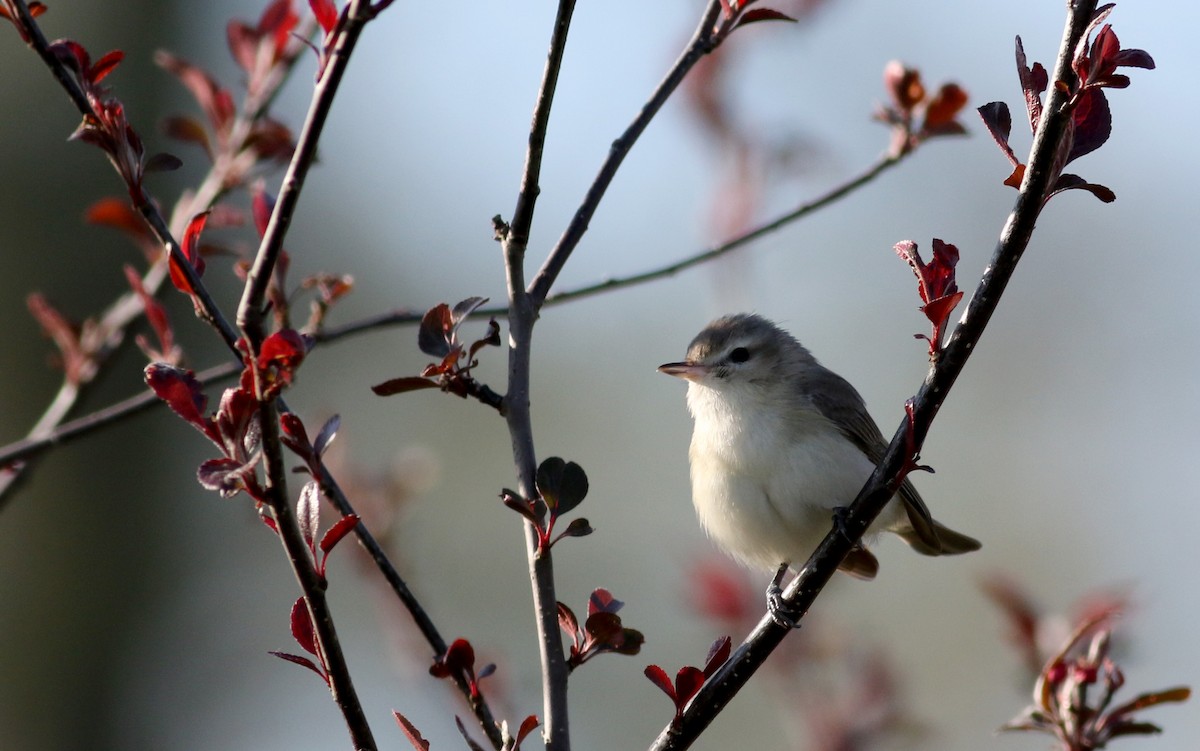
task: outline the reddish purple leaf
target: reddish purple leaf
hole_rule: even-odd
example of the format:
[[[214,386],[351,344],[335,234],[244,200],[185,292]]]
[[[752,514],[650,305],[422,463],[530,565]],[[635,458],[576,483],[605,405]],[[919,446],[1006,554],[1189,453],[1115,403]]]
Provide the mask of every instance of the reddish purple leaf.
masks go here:
[[[381,396],[387,396],[422,389],[439,388],[439,384],[435,381],[421,377],[412,376],[392,379],[371,387],[375,394]]]
[[[615,599],[609,591],[603,588],[596,588],[591,594],[589,598],[588,609],[589,615],[600,612],[609,613],[617,613],[623,607],[624,603]]]
[[[152,391],[183,419],[212,437],[208,419],[205,414],[207,399],[199,382],[192,371],[161,363],[154,363],[147,366],[144,370],[145,381]]]
[[[92,84],[98,83],[114,70],[117,65],[123,60],[124,53],[119,50],[113,50],[101,57],[95,64],[91,66],[88,72],[88,78]]]
[[[421,351],[435,357],[444,357],[451,353],[451,337],[453,329],[453,323],[449,307],[444,303],[440,303],[427,311],[423,317],[418,332],[418,345]]]
[[[797,22],[797,20],[781,12],[765,8],[749,10],[740,16],[735,26],[737,28],[752,23],[764,21],[776,21]]]
[[[536,715],[531,714],[523,720],[516,736],[516,748],[518,748],[523,740],[534,730],[541,724]]]
[[[298,655],[273,650],[268,652],[270,654],[286,661],[294,663],[305,667],[311,670],[319,676],[328,686],[329,680],[322,670],[309,659]]]
[[[178,158],[168,153],[162,152],[153,155],[146,160],[143,168],[145,172],[163,172],[176,170],[183,166],[183,162]]]
[[[418,730],[413,724],[397,711],[393,710],[393,714],[397,723],[409,741],[417,751],[429,751],[430,747],[430,743],[424,739]]]
[[[359,517],[355,514],[349,514],[344,516],[325,533],[320,542],[320,549],[327,554],[347,535],[355,529],[359,522]]]
[[[162,128],[165,134],[174,139],[199,145],[212,160],[213,153],[210,141],[207,132],[199,121],[192,117],[184,116],[173,116],[165,119],[162,124]]]
[[[90,206],[85,213],[85,220],[90,223],[102,226],[107,226],[127,232],[136,239],[142,239],[150,235],[143,216],[131,207],[128,200],[114,197],[101,199]]]
[[[656,665],[649,665],[644,670],[644,675],[670,698],[674,702],[676,698],[675,688],[667,673],[660,667]]]
[[[724,636],[714,641],[710,648],[703,671],[705,678],[712,676],[718,668],[728,660],[731,652],[731,640],[729,636]]]
[[[306,651],[314,655],[318,654],[314,627],[305,599],[301,597],[296,600],[291,610],[290,620],[292,635],[300,646]]]
[[[254,473],[254,463],[243,464],[232,458],[222,457],[208,460],[200,465],[197,472],[197,478],[201,485],[209,490],[217,491],[222,497],[229,498],[246,489],[248,476]]]
[[[577,619],[570,607],[559,601],[557,605],[558,619],[560,627],[563,631],[574,638],[580,633],[580,630]]]
[[[704,684],[706,677],[702,670],[692,666],[683,666],[678,672],[675,680],[676,692],[676,699],[681,710],[691,700]]]
[[[202,276],[205,268],[205,263],[199,251],[199,239],[210,213],[206,211],[193,217],[186,228],[181,246],[181,252],[184,258],[194,269],[197,277]],[[170,259],[170,276],[175,287],[186,294],[191,295],[195,294],[187,277],[179,267],[177,260],[173,255]]]
[[[309,0],[309,4],[318,23],[327,36],[332,31],[336,24],[338,19],[338,11],[332,0]]]
[[[260,238],[264,236],[275,205],[275,198],[265,191],[261,183],[255,186],[252,196],[252,213],[256,230]]]
[[[191,93],[205,113],[214,132],[220,135],[227,134],[233,123],[236,109],[231,93],[222,87],[204,70],[180,58],[161,50],[155,54],[155,62],[166,71],[176,76]]]

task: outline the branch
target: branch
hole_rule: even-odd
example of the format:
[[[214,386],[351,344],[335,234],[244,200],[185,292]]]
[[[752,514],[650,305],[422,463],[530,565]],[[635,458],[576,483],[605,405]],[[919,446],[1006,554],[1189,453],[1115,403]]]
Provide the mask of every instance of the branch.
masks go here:
[[[842,530],[831,531],[784,592],[784,602],[802,614],[806,613],[845,557],[894,494],[895,487],[909,460],[920,451],[931,423],[982,334],[1031,237],[1038,216],[1055,176],[1055,158],[1067,132],[1073,114],[1065,106],[1069,93],[1051,85],[1048,100],[1036,132],[1024,181],[990,261],[964,314],[944,348],[940,350],[918,394],[912,400],[911,411],[896,432],[882,460],[847,511]],[[649,748],[659,750],[688,748],[790,632],[766,615],[746,640],[697,695],[686,710],[678,727],[666,727]],[[1068,82],[1075,80],[1070,64],[1073,50],[1085,32],[1095,9],[1096,0],[1081,0],[1070,8],[1053,80]]]
[[[573,289],[551,294],[543,301],[546,306],[588,297],[601,293],[634,286],[672,276],[680,272],[718,258],[833,203],[872,181],[886,170],[898,164],[914,152],[910,151],[897,154],[884,154],[860,174],[784,214],[721,244],[673,263],[624,277],[612,278]]]
[[[567,260],[586,232],[592,218],[618,169],[640,136],[689,71],[700,59],[718,46],[725,36],[717,36],[716,23],[722,7],[721,0],[710,1],[687,47],[639,113],[621,136],[614,141],[608,156],[567,228],[535,277],[528,290],[530,300],[536,310],[540,308]]]
[[[533,441],[530,411],[530,352],[533,326],[536,320],[538,304],[525,291],[524,264],[526,246],[539,187],[538,183],[543,147],[574,6],[574,0],[560,0],[546,65],[533,115],[526,161],[512,227],[497,232],[503,247],[508,294],[509,349],[509,374],[505,416],[511,439],[519,493],[528,498],[536,497],[536,454]],[[547,751],[569,751],[570,743],[567,691],[569,669],[565,659],[558,621],[552,557],[548,553],[540,556],[536,529],[527,521],[524,528],[542,670],[544,740]]]
[[[340,20],[332,51],[315,89],[312,102],[298,140],[297,146],[283,180],[281,189],[252,267],[249,272],[237,316],[239,328],[245,332],[254,352],[262,338],[263,300],[308,172],[315,160],[317,144],[355,45],[365,26],[374,16],[368,0],[352,0]]]
[[[259,420],[262,433],[262,449],[265,460],[267,480],[267,502],[274,517],[278,534],[306,603],[314,630],[321,663],[325,670],[331,695],[343,714],[355,748],[373,751],[377,748],[364,711],[355,691],[347,663],[341,650],[333,620],[325,595],[325,584],[317,573],[309,549],[289,502],[286,483],[287,468],[284,461],[279,433],[279,412],[274,400],[270,399],[259,404]]]

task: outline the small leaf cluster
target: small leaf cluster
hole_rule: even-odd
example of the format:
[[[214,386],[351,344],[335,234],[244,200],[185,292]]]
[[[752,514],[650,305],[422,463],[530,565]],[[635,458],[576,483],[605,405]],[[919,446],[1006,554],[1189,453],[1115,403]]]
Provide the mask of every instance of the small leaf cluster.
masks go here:
[[[911,241],[903,241],[894,245],[894,250],[912,269],[918,280],[918,292],[923,304],[920,308],[932,325],[932,334],[928,336],[920,334],[914,336],[928,341],[930,358],[934,360],[940,348],[950,315],[963,296],[956,283],[955,268],[959,258],[959,252],[956,246],[933,238],[933,259],[926,264],[919,254],[917,244]]]
[[[1034,703],[1000,729],[1012,731],[1035,731],[1054,736],[1066,751],[1088,751],[1105,747],[1112,738],[1130,735],[1145,735],[1162,733],[1160,726],[1135,718],[1135,713],[1160,704],[1184,702],[1190,698],[1190,688],[1184,686],[1144,693],[1113,707],[1113,696],[1125,683],[1124,673],[1110,657],[1111,629],[1106,626],[1098,628],[1110,615],[1104,613],[1098,618],[1084,622],[1042,669],[1033,691]]]
[[[418,347],[426,354],[440,359],[424,368],[420,375],[395,378],[373,386],[371,391],[380,396],[388,396],[415,390],[437,388],[464,398],[473,396],[502,410],[501,398],[474,379],[471,370],[479,364],[476,355],[484,346],[500,346],[499,325],[490,318],[486,335],[466,346],[459,338],[459,327],[474,311],[488,301],[484,297],[471,297],[461,301],[452,308],[445,303],[441,303],[428,310],[423,317],[418,332]]]
[[[1116,200],[1113,191],[1105,186],[1088,182],[1079,176],[1062,172],[1066,165],[1102,146],[1111,135],[1112,119],[1104,88],[1125,88],[1131,84],[1128,76],[1115,72],[1121,67],[1155,68],[1153,58],[1141,49],[1121,49],[1119,41],[1109,24],[1103,25],[1089,43],[1091,35],[1113,10],[1114,5],[1108,4],[1097,9],[1073,56],[1072,68],[1078,80],[1072,86],[1061,80],[1054,82],[1055,88],[1070,94],[1064,106],[1071,114],[1070,128],[1057,153],[1049,190],[1044,200],[1069,189],[1084,189],[1103,202]],[[1049,87],[1049,74],[1041,62],[1028,65],[1021,39],[1016,37],[1016,62],[1031,132],[1036,132],[1044,110],[1043,96]],[[988,131],[1013,167],[1012,173],[1004,180],[1004,184],[1019,189],[1027,166],[1019,161],[1008,142],[1013,120],[1005,102],[992,102],[977,109]]]
[[[578,464],[566,461],[559,457],[550,457],[540,464],[536,473],[536,486],[539,494],[538,498],[531,500],[522,499],[515,491],[507,489],[502,490],[501,497],[505,505],[522,515],[534,528],[537,534],[537,552],[539,556],[546,554],[555,543],[565,537],[580,537],[589,535],[594,531],[586,518],[576,518],[555,538],[554,531],[558,519],[576,508],[586,497],[589,487],[586,473]]]
[[[581,626],[573,611],[561,601],[557,603],[559,625],[572,641],[568,663],[569,669],[573,670],[598,654],[609,652],[628,655],[638,654],[645,640],[642,632],[624,627],[618,612],[625,604],[615,599],[607,589],[596,588],[589,597],[587,618]]]
[[[664,669],[656,665],[648,665],[644,671],[645,676],[669,697],[675,705],[675,715],[672,721],[672,727],[678,727],[682,720],[684,710],[708,679],[728,660],[731,650],[731,639],[727,635],[714,641],[710,648],[703,668],[684,666],[678,670],[673,683]]]

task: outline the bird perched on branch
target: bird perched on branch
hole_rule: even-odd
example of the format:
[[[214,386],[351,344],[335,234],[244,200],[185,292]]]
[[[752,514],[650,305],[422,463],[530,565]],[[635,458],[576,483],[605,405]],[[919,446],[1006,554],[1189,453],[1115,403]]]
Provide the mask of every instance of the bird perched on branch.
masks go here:
[[[852,502],[886,451],[886,442],[854,386],[822,365],[790,334],[756,314],[737,314],[716,319],[693,339],[682,362],[664,363],[658,371],[688,380],[687,404],[695,425],[689,452],[694,506],[704,529],[720,547],[747,565],[777,571],[776,591],[788,564],[805,561],[831,528],[831,516]],[[897,495],[901,503],[889,502],[870,529],[894,532],[919,553],[931,556],[960,554],[980,549],[980,543],[935,521],[913,485],[906,478]],[[841,569],[859,578],[873,579],[879,568],[875,557],[860,541],[841,564]]]

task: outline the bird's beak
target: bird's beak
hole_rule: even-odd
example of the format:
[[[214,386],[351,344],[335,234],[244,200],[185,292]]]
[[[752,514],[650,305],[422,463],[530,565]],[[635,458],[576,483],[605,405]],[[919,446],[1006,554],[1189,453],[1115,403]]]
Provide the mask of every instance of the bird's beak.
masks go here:
[[[708,372],[708,368],[702,364],[686,362],[677,362],[664,364],[658,367],[658,371],[665,374],[686,379],[690,381],[698,381],[704,377]]]

